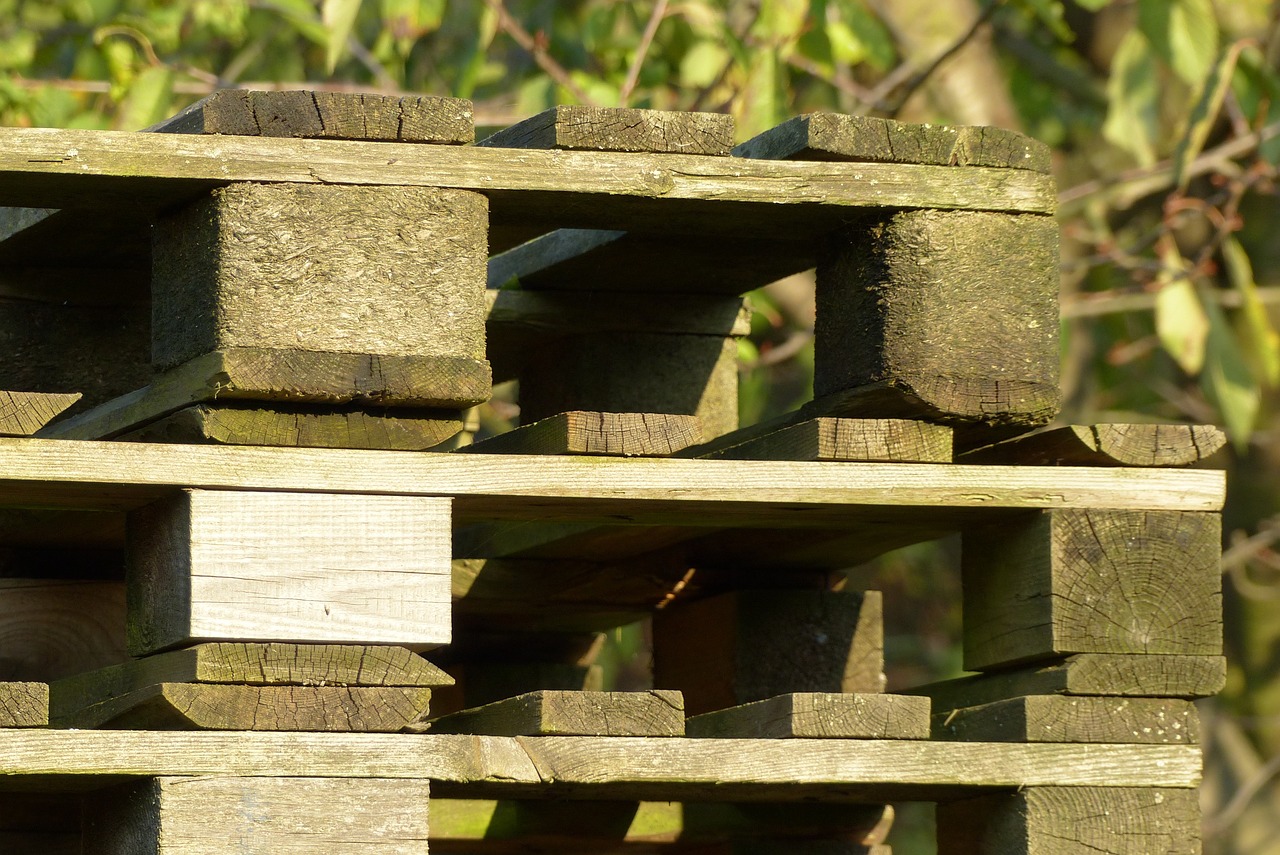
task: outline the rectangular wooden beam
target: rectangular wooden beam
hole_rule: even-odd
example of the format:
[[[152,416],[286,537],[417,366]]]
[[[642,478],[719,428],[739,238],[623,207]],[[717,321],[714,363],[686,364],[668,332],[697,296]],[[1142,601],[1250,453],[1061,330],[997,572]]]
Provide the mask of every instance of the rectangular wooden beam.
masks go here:
[[[449,715],[429,722],[429,732],[513,736],[627,736],[676,737],[685,735],[684,701],[679,692],[656,690],[636,692],[596,692],[540,690]]]
[[[836,693],[792,693],[696,716],[688,720],[686,729],[689,736],[705,738],[824,738],[875,739],[929,739],[929,703],[927,698],[860,692]]]

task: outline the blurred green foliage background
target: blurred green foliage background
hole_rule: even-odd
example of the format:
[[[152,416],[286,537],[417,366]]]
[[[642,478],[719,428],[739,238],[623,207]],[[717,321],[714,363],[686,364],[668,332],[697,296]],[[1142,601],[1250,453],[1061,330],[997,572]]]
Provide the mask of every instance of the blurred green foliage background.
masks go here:
[[[1280,201],[1275,184],[1280,152],[1280,13],[1270,0],[593,0],[321,0],[0,0],[0,125],[132,129],[154,123],[218,87],[300,88],[441,94],[473,98],[482,135],[559,103],[730,112],[742,140],[806,110],[831,110],[925,122],[999,125],[1023,130],[1051,144],[1061,196],[1064,423],[1173,420],[1222,424],[1233,441],[1224,567],[1231,676],[1226,694],[1203,705],[1210,756],[1205,792],[1206,853],[1280,854],[1280,553],[1277,415],[1280,349],[1273,309],[1280,300]],[[852,576],[886,590],[897,684],[948,675],[957,668],[954,546],[896,554]],[[807,398],[812,369],[812,280],[801,275],[756,292],[753,334],[741,349],[743,422],[789,409]],[[899,853],[928,852],[927,831],[914,831],[907,815],[894,836]],[[625,659],[640,642],[631,632],[614,654]],[[500,422],[514,413],[499,404],[485,418]]]

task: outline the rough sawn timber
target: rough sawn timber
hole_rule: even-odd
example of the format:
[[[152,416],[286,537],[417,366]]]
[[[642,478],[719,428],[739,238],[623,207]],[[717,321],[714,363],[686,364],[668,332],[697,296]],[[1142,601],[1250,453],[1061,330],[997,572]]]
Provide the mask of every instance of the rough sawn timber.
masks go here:
[[[1095,425],[1074,425],[1037,431],[964,454],[960,462],[1017,465],[1162,466],[1184,466],[1200,462],[1220,450],[1226,443],[1226,435],[1215,426],[1163,424],[1099,424]]]
[[[1000,701],[980,706],[934,712],[934,738],[982,742],[1043,742],[1161,744],[1195,744],[1199,742],[1199,719],[1193,704],[1186,700],[1155,698],[1083,697],[1062,695],[1037,695]]]
[[[37,727],[46,727],[49,722],[49,687],[46,683],[32,682],[0,682],[0,728]]]
[[[919,421],[896,419],[855,419],[823,417],[797,423],[706,455],[710,459],[748,459],[950,463],[952,457],[952,431],[950,427]]]
[[[704,738],[836,738],[869,739],[928,739],[930,710],[928,698],[873,693],[844,692],[840,693],[793,693],[695,716],[686,723],[688,736]]]
[[[477,143],[488,147],[639,152],[659,152],[706,155],[727,155],[732,147],[735,128],[734,118],[729,114],[567,105],[560,105],[504,129]]]
[[[0,391],[0,436],[32,436],[82,397],[80,393],[49,393]]]
[[[683,700],[679,692],[656,690],[633,692],[596,692],[540,690],[449,715],[429,722],[429,732],[510,736],[622,736],[677,737],[684,735],[685,721]]]
[[[700,420],[695,416],[660,413],[630,413],[571,411],[558,414],[467,446],[465,451],[475,453],[502,453],[623,456],[668,456],[703,440]]]

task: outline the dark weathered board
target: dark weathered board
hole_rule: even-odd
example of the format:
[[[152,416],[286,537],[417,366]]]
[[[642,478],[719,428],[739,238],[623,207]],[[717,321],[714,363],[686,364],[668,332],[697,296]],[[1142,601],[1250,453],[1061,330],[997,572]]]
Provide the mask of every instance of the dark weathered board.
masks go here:
[[[859,225],[833,236],[817,273],[814,394],[816,398],[882,383],[932,420],[1032,427],[1047,423],[1058,413],[1058,229],[1053,218],[977,212],[916,211],[895,213],[869,226]]]
[[[31,436],[75,403],[82,397],[80,393],[61,393],[17,392],[0,390],[0,436]]]
[[[346,409],[340,410],[288,405],[256,406],[250,400],[236,403],[221,405],[204,404],[188,407],[114,437],[124,441],[279,446],[317,448],[379,449],[407,451],[420,451],[435,448],[456,435],[464,428],[458,411],[381,408],[375,411]]]
[[[697,715],[793,692],[880,692],[884,690],[882,600],[879,592],[852,593],[817,590],[758,590],[734,592],[691,602],[672,601],[654,614],[654,682],[658,687],[682,690],[689,715]]]
[[[1218,428],[1206,425],[1148,424],[1098,424],[1068,426],[1038,431],[969,452],[961,458],[961,462],[1018,465],[1149,466],[1182,466],[1197,463],[1213,455],[1225,445],[1227,436]]]
[[[923,462],[946,463],[952,460],[952,431],[950,427],[919,421],[896,419],[856,419],[823,417],[797,423],[702,456],[707,458],[892,462]]]
[[[633,413],[573,411],[559,414],[486,439],[466,447],[466,451],[479,453],[564,454],[616,456],[667,456],[702,441],[701,423],[696,416],[659,413]]]
[[[1223,649],[1220,558],[1221,518],[1215,513],[1066,510],[1033,513],[1020,522],[971,529],[964,534],[962,568],[964,592],[964,656],[966,670],[991,670],[1028,661],[1051,659],[1076,653],[1219,655]]]
[[[212,400],[241,399],[334,405],[353,404],[376,407],[446,407],[453,409],[487,400],[490,389],[488,365],[481,358],[432,356],[377,356],[364,354],[244,347],[204,354],[174,369],[156,375],[150,384],[102,404],[92,410],[51,425],[39,435],[64,439],[110,438],[185,407]]]
[[[1199,742],[1199,721],[1194,705],[1186,700],[1151,698],[1083,697],[1064,695],[1038,695],[999,701],[981,706],[935,711],[933,733],[935,738],[964,740],[974,742],[1051,742],[1161,744],[1195,744]]]
[[[1050,150],[1047,145],[1014,131],[994,127],[909,124],[889,119],[817,112],[790,119],[734,148],[733,155],[748,158],[816,160],[839,160],[953,166],[975,166],[1022,169],[1048,174],[1051,169]]]
[[[398,732],[427,714],[432,689],[420,687],[252,686],[163,682],[110,698],[76,697],[73,693],[58,691],[51,703],[50,716],[53,726],[80,728],[96,727],[153,730],[174,729],[334,732]]]
[[[367,93],[349,93],[297,90],[266,91],[237,89],[216,91],[178,114],[147,129],[155,133],[224,134],[252,136],[454,144],[469,144],[475,138],[472,103],[468,100],[430,96],[390,96]]]
[[[691,717],[686,724],[686,732],[690,737],[752,739],[771,738],[929,739],[929,698],[873,693],[846,693],[792,693]]]
[[[427,729],[434,733],[464,733],[503,736],[683,736],[685,727],[684,704],[680,692],[657,690],[634,692],[597,692],[541,690],[456,713],[431,721]]]
[[[586,300],[581,295],[517,289],[502,289],[491,281],[486,291],[486,344],[489,351],[504,339],[525,336],[550,336],[589,332],[638,332],[732,336],[744,336],[750,333],[751,311],[742,298],[699,294],[667,294],[657,300],[650,294],[625,292],[596,293]],[[495,259],[490,259],[489,271],[492,277]]]
[[[46,683],[30,682],[0,682],[0,727],[40,727],[47,726],[49,722],[49,687]]]
[[[1200,810],[1196,790],[1084,787],[1038,787],[1007,794],[993,794],[938,806],[938,855],[1037,855],[1041,853],[1096,853],[1108,855],[1185,855],[1200,852]]]
[[[1079,654],[1051,664],[964,677],[913,688],[906,691],[930,696],[937,711],[982,705],[1027,695],[1061,694],[1084,696],[1195,698],[1212,696],[1225,688],[1226,662],[1222,656]]]
[[[575,105],[560,105],[502,130],[476,144],[487,147],[637,152],[660,152],[705,155],[727,155],[733,145],[735,126],[733,116],[721,113],[677,112],[629,108],[609,108]]]

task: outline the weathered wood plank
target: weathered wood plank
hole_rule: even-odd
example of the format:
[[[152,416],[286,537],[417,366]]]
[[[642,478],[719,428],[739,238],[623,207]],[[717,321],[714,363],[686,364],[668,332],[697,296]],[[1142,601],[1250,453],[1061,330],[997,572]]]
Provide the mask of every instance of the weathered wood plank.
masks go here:
[[[49,393],[0,391],[0,436],[31,436],[83,397],[80,393]]]
[[[695,416],[660,413],[628,413],[571,411],[553,416],[486,439],[466,447],[468,453],[500,453],[663,457],[703,441],[700,420]]]
[[[685,724],[683,699],[678,691],[656,690],[636,692],[586,692],[541,690],[456,713],[431,721],[427,729],[433,733],[456,733],[504,736],[623,736],[676,737],[684,735]]]
[[[47,683],[31,682],[0,682],[0,727],[8,728],[27,727],[43,727],[49,724],[49,687]]]
[[[1221,518],[1213,513],[1082,511],[1046,511],[1013,523],[971,529],[964,534],[962,569],[964,592],[964,658],[966,670],[989,670],[1038,659],[1053,659],[1076,653],[1218,655],[1222,652],[1221,555]]]
[[[685,725],[690,737],[768,739],[791,738],[924,739],[929,739],[929,699],[920,697],[867,693],[791,693],[764,700],[694,716]]]
[[[630,108],[609,108],[575,105],[560,105],[497,132],[476,144],[488,147],[536,149],[560,149],[627,152],[660,152],[705,155],[727,155],[733,145],[735,126],[732,115],[719,113],[662,111]]]
[[[1053,212],[1057,202],[1050,178],[1021,170],[854,163],[807,163],[664,154],[517,150],[472,146],[424,146],[408,144],[10,128],[0,130],[0,204],[12,206],[114,208],[127,198],[136,206],[168,206],[229,182],[264,182],[435,187],[480,191],[490,195],[498,221],[543,221],[544,225],[620,228],[655,223],[653,215],[665,210],[668,230],[681,231],[689,222],[676,223],[671,216],[679,208],[701,217],[713,205],[721,214],[727,202],[740,203],[760,223],[776,224],[791,209],[818,206],[834,208],[885,207]],[[590,204],[590,216],[566,210],[574,197]]]
[[[370,93],[346,93],[298,90],[265,91],[235,89],[219,90],[147,130],[160,133],[211,134],[451,144],[466,144],[475,140],[472,104],[469,100],[431,96],[389,96]]]
[[[427,714],[432,691],[427,687],[402,687],[258,686],[161,682],[115,696],[83,694],[59,686],[51,691],[50,717],[55,727],[159,730],[182,729],[250,731],[354,732],[398,732]]]
[[[444,793],[444,784],[466,785],[468,798],[555,794],[571,798],[700,801],[782,801],[873,798],[953,798],[977,788],[1005,789],[1040,786],[1095,786],[1194,788],[1200,780],[1201,754],[1196,747],[1175,745],[990,744],[895,740],[736,740],[611,737],[493,737],[460,735],[85,731],[17,729],[0,732],[0,769],[6,786],[42,781],[61,788],[102,783],[91,776],[148,777],[171,775],[429,778],[442,784],[441,796],[456,796],[460,787]]]
[[[908,508],[917,528],[946,520],[958,509],[1112,508],[1116,509],[1217,511],[1224,498],[1224,473],[1207,470],[1064,468],[1054,470],[956,465],[588,458],[511,455],[414,454],[401,452],[193,446],[0,438],[0,504],[19,505],[38,501],[41,507],[121,508],[170,495],[177,488],[457,496],[458,512],[470,516],[538,517],[548,521],[591,520],[603,513],[628,512],[645,522],[673,510],[669,522],[696,526],[704,523],[689,511],[719,511],[711,520],[748,516],[753,526],[847,524],[868,509]]]
[[[750,459],[949,463],[952,458],[952,431],[950,427],[918,421],[893,419],[823,418],[810,419],[705,455],[713,459]]]
[[[164,777],[117,789],[101,799],[86,801],[85,855],[221,855],[230,851],[247,855],[311,855],[320,851],[337,855],[427,855],[429,781],[406,779],[295,777]]]
[[[1019,465],[1152,466],[1182,466],[1197,463],[1213,455],[1226,444],[1226,435],[1216,427],[1204,425],[1149,424],[1099,424],[1095,425],[1075,425],[1038,431],[966,453],[960,462]]]
[[[377,356],[365,354],[244,347],[204,354],[153,378],[150,384],[48,427],[40,435],[63,439],[107,439],[187,406],[214,400],[265,400],[333,405],[352,404],[424,408],[469,406],[487,399],[490,392],[489,370],[485,361],[464,357]]]
[[[1151,698],[1078,697],[1062,695],[1042,695],[1011,699],[975,707],[935,711],[933,733],[935,738],[983,742],[1045,742],[1167,744],[1197,744],[1199,740],[1199,718],[1191,701]]]
[[[673,601],[654,614],[654,685],[682,691],[689,715],[697,715],[793,692],[880,692],[884,690],[882,599],[879,592],[852,593],[817,590],[759,590],[733,592],[690,602]]]
[[[1058,413],[1058,229],[1053,218],[977,212],[918,211],[893,213],[871,226],[859,225],[832,236],[824,261],[818,265],[814,395],[818,398],[873,384],[885,384],[930,420],[1001,425],[1040,426]]]
[[[790,119],[734,148],[733,155],[746,158],[817,160],[832,159],[892,163],[1023,169],[1043,173],[1051,172],[1051,152],[1047,145],[1015,131],[995,127],[910,124],[883,118],[817,112]]]
[[[47,682],[85,671],[117,664],[129,658],[125,648],[125,600],[123,586],[117,582],[52,579],[0,578],[0,635],[3,639],[3,656],[0,660],[0,680],[20,682]]]
[[[282,641],[398,644],[421,648],[447,643],[450,638],[449,604],[450,518],[448,499],[189,490],[130,514],[128,534],[129,647],[136,656],[201,641]]]
[[[963,677],[904,690],[932,697],[936,711],[977,706],[1026,695],[1058,694],[1088,696],[1193,698],[1213,696],[1225,687],[1226,661],[1222,656],[1192,656],[1149,654],[1129,655],[1082,654],[1042,666]]]
[[[435,448],[459,433],[464,426],[458,411],[420,410],[389,408],[371,412],[363,410],[316,410],[312,407],[283,405],[267,408],[255,407],[251,401],[217,406],[205,404],[185,408],[117,436],[119,440],[140,442],[203,443],[323,448],[372,449],[419,451]]]
[[[996,794],[954,802],[938,807],[939,855],[1035,855],[1041,853],[1112,855],[1197,855],[1200,851],[1200,811],[1195,791],[1186,790],[1085,787],[1041,787],[1010,794]]]

